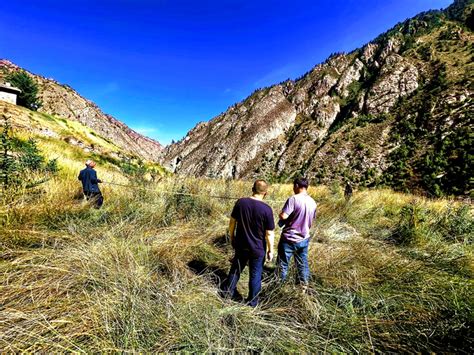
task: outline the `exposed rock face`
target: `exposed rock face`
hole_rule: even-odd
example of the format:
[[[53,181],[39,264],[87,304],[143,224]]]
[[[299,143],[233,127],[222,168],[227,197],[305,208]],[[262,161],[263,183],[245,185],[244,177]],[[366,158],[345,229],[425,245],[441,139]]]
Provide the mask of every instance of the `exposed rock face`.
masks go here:
[[[300,79],[257,91],[245,100],[209,122],[199,124],[181,141],[166,148],[163,155],[163,163],[177,173],[200,176],[231,178],[247,178],[262,177],[285,180],[301,173],[323,182],[344,178],[372,184],[395,163],[391,152],[400,146],[399,123],[405,119],[400,116],[400,105],[414,97],[422,101],[424,96],[433,100],[431,84],[440,78],[439,69],[447,78],[447,88],[454,103],[473,95],[467,88],[461,96],[458,89],[462,82],[471,82],[473,70],[468,50],[474,39],[472,31],[459,23],[459,18],[472,18],[465,14],[473,9],[466,1],[458,1],[444,12],[436,11],[424,13],[395,27],[369,44],[348,54],[337,54],[330,57],[325,63],[318,65]],[[451,118],[452,122],[465,122],[465,105],[458,111],[451,110],[451,114],[462,118]],[[430,115],[437,117],[441,106],[434,102]],[[423,109],[419,112],[412,112],[412,118],[423,114]],[[456,5],[456,15],[450,15]],[[430,138],[431,145],[437,142]]]
[[[237,105],[224,114],[217,117],[209,123],[202,123],[197,126],[180,142],[169,147],[165,154],[173,157],[170,164],[174,172],[184,172],[198,176],[203,175],[211,177],[238,177],[246,174],[254,168],[253,161],[268,143],[278,138],[292,125],[296,117],[296,110],[288,101],[284,95],[282,86],[275,86],[264,94],[256,92],[256,97],[250,99],[244,104]],[[182,157],[187,157],[184,161]]]
[[[385,59],[385,64],[380,71],[380,77],[370,90],[365,104],[367,108],[368,113],[377,114],[389,112],[398,99],[408,95],[418,88],[419,71],[416,66],[397,54],[391,54]]]
[[[40,88],[39,97],[44,105],[38,110],[55,116],[62,117],[79,122],[91,128],[104,137],[125,151],[133,154],[142,159],[154,161],[158,160],[163,148],[161,144],[134,131],[124,124],[113,117],[102,112],[97,105],[81,96],[69,86],[63,85],[53,80],[29,73],[35,80]],[[19,70],[19,67],[6,60],[0,60],[0,76],[2,71],[12,71]]]
[[[206,123],[201,124],[187,134],[185,139],[167,148],[164,153],[164,162],[176,172],[184,174],[231,178],[260,176],[262,173],[289,176],[296,171],[301,171],[302,167],[316,172],[320,167],[325,142],[328,138],[330,129],[343,114],[345,119],[363,113],[375,115],[388,112],[400,98],[408,95],[418,87],[419,69],[403,57],[391,51],[399,49],[391,40],[386,45],[378,55],[374,54],[379,45],[369,44],[361,50],[347,55],[343,54],[334,56],[325,63],[317,66],[300,80],[258,91],[243,102],[238,104],[225,113]],[[359,88],[365,83],[368,71],[377,71],[377,79],[366,89]],[[340,152],[338,160],[345,160],[345,155],[353,150],[350,145],[345,152]]]

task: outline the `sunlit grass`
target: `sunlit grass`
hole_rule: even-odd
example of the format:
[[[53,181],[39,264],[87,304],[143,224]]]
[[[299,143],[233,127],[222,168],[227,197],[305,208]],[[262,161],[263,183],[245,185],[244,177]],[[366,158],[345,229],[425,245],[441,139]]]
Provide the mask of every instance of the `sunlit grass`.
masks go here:
[[[460,212],[461,203],[447,200],[429,200],[385,190],[359,190],[347,204],[339,187],[311,187],[310,192],[320,204],[310,251],[310,264],[313,275],[307,295],[292,283],[278,285],[270,271],[266,272],[260,305],[254,310],[219,296],[218,286],[228,270],[232,251],[225,238],[228,217],[236,197],[248,196],[252,182],[165,177],[158,183],[132,188],[104,184],[105,207],[100,210],[91,209],[78,195],[79,186],[75,176],[81,164],[74,163],[55,178],[33,190],[25,190],[2,208],[0,234],[0,348],[4,351],[142,351],[239,352],[243,351],[300,352],[444,351],[467,352],[472,343],[472,228],[472,208]],[[267,197],[276,214],[292,190],[290,185],[273,185]],[[99,177],[131,184],[117,172],[99,169]],[[245,295],[248,275],[244,274],[238,290]]]

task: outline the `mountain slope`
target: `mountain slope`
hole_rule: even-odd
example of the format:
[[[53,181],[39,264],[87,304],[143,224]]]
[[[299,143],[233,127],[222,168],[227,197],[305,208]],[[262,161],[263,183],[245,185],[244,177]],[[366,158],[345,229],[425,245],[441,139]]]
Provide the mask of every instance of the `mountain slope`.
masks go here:
[[[115,145],[126,152],[131,153],[142,159],[156,161],[163,148],[161,144],[138,133],[113,117],[103,113],[97,105],[81,96],[69,86],[60,84],[54,80],[29,73],[37,83],[40,90],[38,95],[43,104],[39,111],[48,114],[78,122],[86,126],[91,128],[100,135],[109,140],[114,142]],[[0,60],[0,77],[9,72],[22,69],[7,60]]]
[[[183,140],[166,148],[162,161],[177,173],[198,176],[244,178],[263,176],[273,180],[285,180],[297,174],[303,174],[325,183],[335,179],[347,179],[357,184],[370,185],[384,183],[400,189],[421,190],[434,195],[445,193],[464,194],[473,188],[469,180],[472,163],[466,149],[473,141],[468,135],[472,128],[472,72],[472,44],[474,40],[472,29],[472,1],[456,1],[445,11],[429,11],[399,24],[367,45],[348,54],[335,54],[296,81],[288,81],[255,92],[249,97],[210,121],[197,125]]]
[[[127,153],[112,141],[99,135],[96,131],[78,122],[40,112],[36,112],[20,106],[0,101],[0,130],[3,131],[6,120],[12,129],[10,133],[16,139],[26,141],[33,139],[41,152],[48,160],[55,159],[62,175],[68,178],[68,184],[77,185],[77,172],[82,169],[86,160],[91,159],[96,160],[101,175],[105,181],[127,183],[129,178],[135,181],[151,181],[166,175],[165,169],[157,163],[151,162],[144,162],[132,154]]]

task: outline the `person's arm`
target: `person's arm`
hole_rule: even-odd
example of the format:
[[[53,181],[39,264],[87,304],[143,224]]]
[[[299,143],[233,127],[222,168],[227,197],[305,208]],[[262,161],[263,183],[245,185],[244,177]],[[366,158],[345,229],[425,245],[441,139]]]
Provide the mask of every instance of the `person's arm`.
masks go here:
[[[235,233],[236,223],[237,221],[232,217],[230,217],[229,224],[229,235],[232,247],[233,245],[234,247]]]
[[[81,181],[83,180],[83,171],[81,170],[78,176],[78,180]]]
[[[274,231],[272,230],[266,230],[265,236],[266,240],[267,251],[266,252],[266,261],[270,262],[273,258],[274,250]]]
[[[293,212],[294,208],[294,203],[293,198],[289,198],[286,202],[282,210],[279,215],[279,219],[278,224],[281,228],[282,227],[285,225],[285,221],[289,218],[290,214]]]
[[[92,171],[91,178],[91,183],[96,184],[103,182],[101,180],[97,178],[97,173],[94,171]]]

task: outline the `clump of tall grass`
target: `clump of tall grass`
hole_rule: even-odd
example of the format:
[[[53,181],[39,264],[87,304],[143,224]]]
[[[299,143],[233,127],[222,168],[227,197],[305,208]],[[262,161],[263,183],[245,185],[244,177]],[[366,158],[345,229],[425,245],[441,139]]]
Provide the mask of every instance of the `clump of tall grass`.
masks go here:
[[[106,204],[102,210],[94,210],[78,197],[75,172],[62,171],[60,176],[37,188],[37,192],[26,191],[9,206],[2,206],[4,218],[0,228],[0,349],[9,352],[99,351],[280,352],[423,352],[436,351],[469,352],[472,347],[472,210],[469,206],[444,200],[430,201],[386,190],[358,191],[348,203],[336,188],[311,187],[310,192],[319,203],[318,216],[310,249],[311,283],[306,294],[291,280],[281,285],[268,267],[265,275],[260,305],[256,309],[219,297],[219,288],[228,269],[232,251],[225,237],[229,214],[235,199],[250,194],[251,182],[164,177],[159,183],[127,187],[103,184]],[[276,214],[291,191],[291,185],[273,185],[268,198]],[[248,275],[244,273],[238,288],[245,295]],[[117,175],[117,181],[129,185],[126,179]]]

